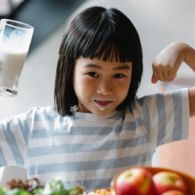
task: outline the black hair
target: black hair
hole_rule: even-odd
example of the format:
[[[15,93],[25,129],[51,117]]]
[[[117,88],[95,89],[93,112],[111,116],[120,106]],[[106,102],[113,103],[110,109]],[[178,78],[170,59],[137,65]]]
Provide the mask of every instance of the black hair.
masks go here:
[[[131,104],[134,100],[141,80],[143,68],[142,57],[142,49],[140,39],[137,30],[129,19],[120,11],[118,9],[112,8],[107,9],[103,7],[94,6],[86,9],[74,17],[67,27],[59,51],[59,56],[56,73],[54,95],[55,106],[59,114],[63,116],[73,114],[72,107],[78,104],[78,100],[75,94],[72,81],[74,68],[77,59],[81,56],[85,58],[97,58],[103,60],[108,60],[110,61],[115,60],[119,62],[132,62],[132,76],[128,94],[126,98],[117,108],[119,110],[123,110],[127,107],[131,108]]]

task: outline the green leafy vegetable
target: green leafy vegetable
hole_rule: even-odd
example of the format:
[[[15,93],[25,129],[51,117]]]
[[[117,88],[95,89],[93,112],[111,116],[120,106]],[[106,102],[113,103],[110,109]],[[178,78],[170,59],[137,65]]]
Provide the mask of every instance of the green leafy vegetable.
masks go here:
[[[61,180],[53,179],[45,183],[45,185],[40,187],[40,186],[36,188],[29,191],[29,190],[24,189],[20,188],[8,189],[4,187],[0,187],[0,195],[79,195],[83,194],[84,190],[79,186],[75,186],[69,189],[67,189],[65,188],[63,183]]]

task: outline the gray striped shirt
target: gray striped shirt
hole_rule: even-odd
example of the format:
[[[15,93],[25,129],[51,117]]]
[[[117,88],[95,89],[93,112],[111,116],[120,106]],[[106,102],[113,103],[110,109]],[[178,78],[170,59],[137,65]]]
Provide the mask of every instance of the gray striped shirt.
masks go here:
[[[64,181],[65,185],[69,187],[76,184],[79,184],[89,190],[96,188],[109,187],[111,179],[118,173],[130,166],[139,165],[150,165],[153,152],[158,145],[186,138],[188,137],[189,113],[188,91],[185,89],[176,92],[146,96],[138,99],[134,103],[132,111],[120,112],[116,112],[109,116],[96,116],[90,113],[77,113],[73,116],[63,117],[56,113],[54,109],[50,107],[33,108],[28,111],[10,119],[6,119],[0,122],[0,166],[8,165],[22,165],[27,169],[29,177],[37,176],[43,181],[56,176]]]

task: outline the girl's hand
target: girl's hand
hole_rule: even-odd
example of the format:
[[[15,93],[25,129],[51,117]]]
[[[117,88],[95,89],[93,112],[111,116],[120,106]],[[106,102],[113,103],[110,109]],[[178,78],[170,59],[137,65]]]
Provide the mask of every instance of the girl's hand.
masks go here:
[[[153,82],[151,83],[155,83],[159,80],[165,82],[169,82],[175,79],[177,72],[179,68],[182,63],[184,57],[183,52],[183,47],[184,47],[183,43],[173,43],[169,45],[166,48],[161,51],[153,61],[152,65],[153,69],[153,73],[151,81]]]

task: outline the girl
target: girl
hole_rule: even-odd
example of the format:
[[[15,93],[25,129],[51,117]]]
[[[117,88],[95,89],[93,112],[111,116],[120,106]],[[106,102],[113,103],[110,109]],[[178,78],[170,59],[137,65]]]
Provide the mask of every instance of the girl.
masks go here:
[[[75,16],[66,29],[59,53],[59,57],[56,74],[55,89],[55,108],[48,107],[34,108],[9,120],[0,121],[0,165],[18,165],[23,166],[27,169],[29,177],[37,176],[43,181],[56,176],[64,181],[65,186],[69,187],[76,184],[83,186],[86,190],[109,187],[113,177],[127,167],[135,165],[150,165],[152,155],[156,147],[165,143],[187,138],[188,123],[189,115],[195,112],[195,105],[189,112],[189,104],[195,100],[195,95],[190,92],[190,103],[188,97],[188,90],[185,89],[168,94],[160,94],[137,98],[136,93],[139,86],[142,74],[142,50],[139,36],[134,26],[128,18],[117,9],[108,9],[101,7],[90,7]]]

